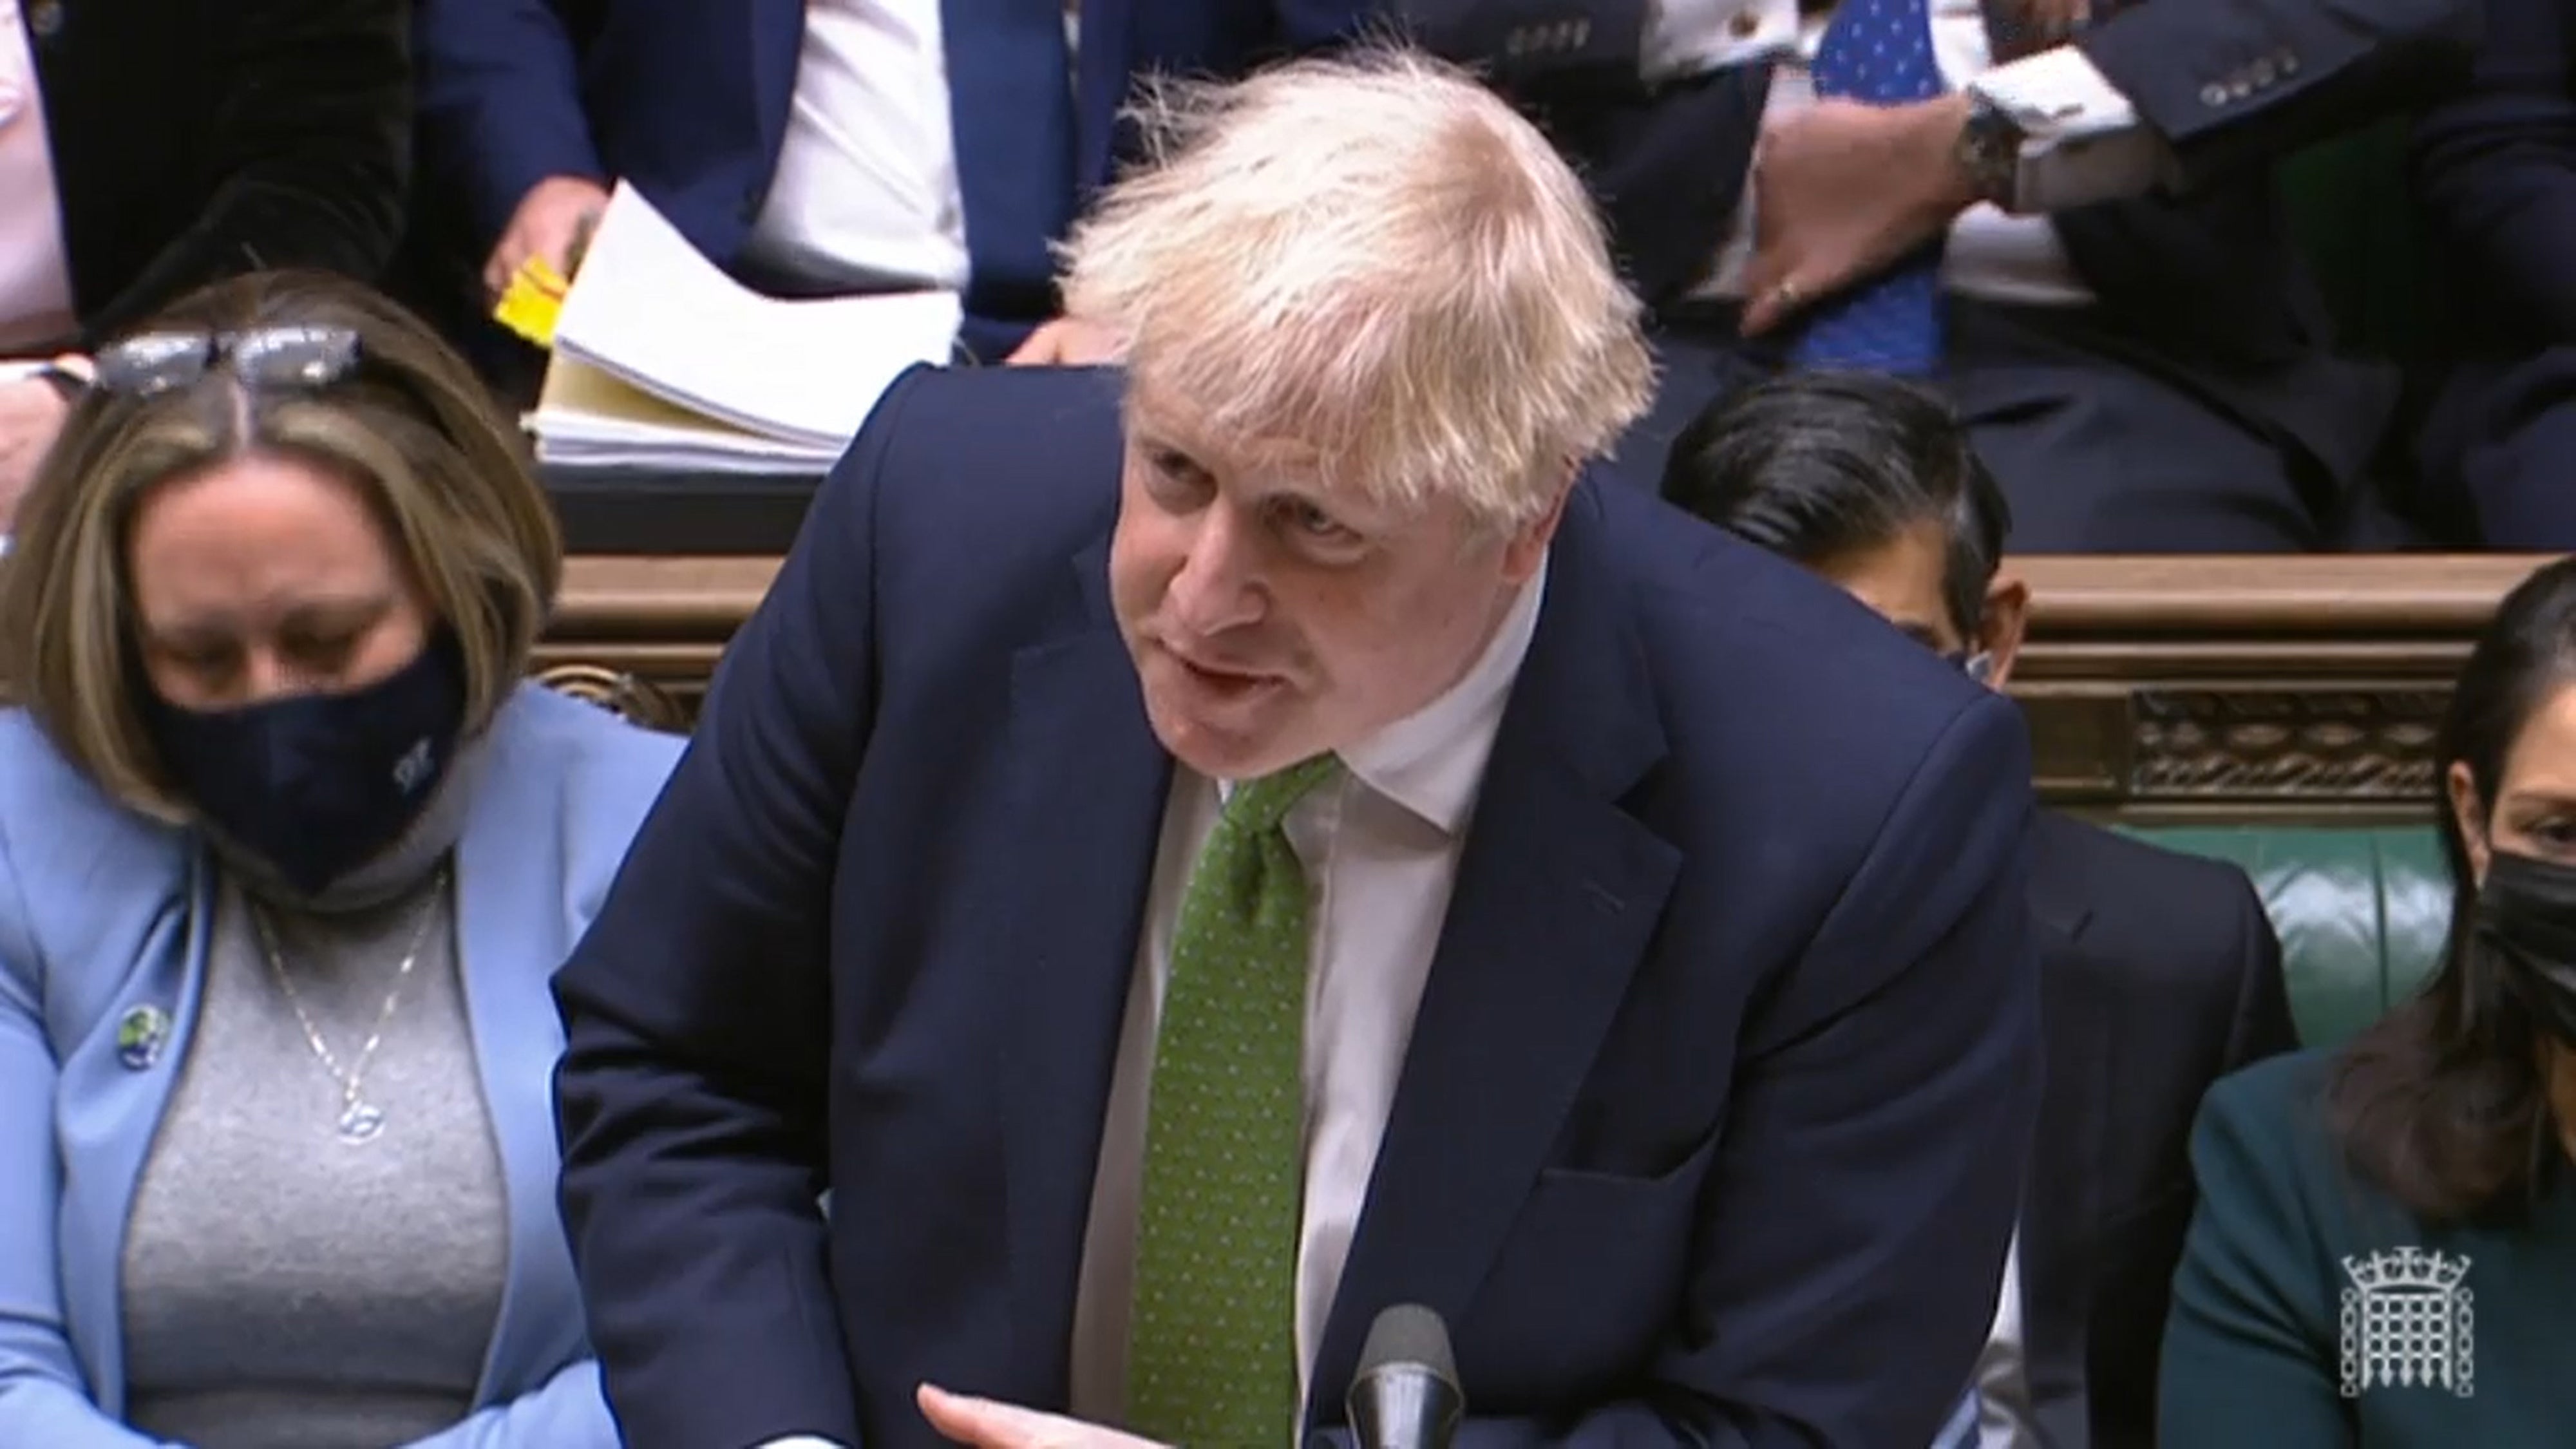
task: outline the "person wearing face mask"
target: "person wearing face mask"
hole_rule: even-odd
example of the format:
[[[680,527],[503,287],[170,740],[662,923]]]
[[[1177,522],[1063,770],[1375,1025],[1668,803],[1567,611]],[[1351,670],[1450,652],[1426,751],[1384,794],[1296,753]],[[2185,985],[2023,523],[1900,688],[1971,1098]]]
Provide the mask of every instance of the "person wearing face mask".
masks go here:
[[[2179,1449],[2504,1449],[2565,1445],[2576,1430],[2576,1383],[2567,1352],[2576,1328],[2576,1001],[2576,559],[2543,566],[2504,599],[2459,676],[2435,748],[2443,794],[2436,821],[2455,883],[2454,916],[2440,965],[2421,992],[2346,1045],[2267,1062],[2217,1085],[2206,1102],[2191,1147],[2202,1196],[2176,1282],[2162,1374],[2163,1443]]]
[[[1944,1449],[2143,1449],[2154,1442],[2157,1355],[2170,1279],[2192,1207],[2185,1147],[2191,1119],[2209,1085],[2227,1072],[2297,1046],[2276,934],[2242,870],[2148,845],[2052,811],[2036,813],[2028,898],[2040,948],[2047,1069],[2039,1132],[2015,1249],[1977,1379],[1976,1431],[1936,1441]],[[2029,589],[2001,566],[2010,520],[2007,502],[1947,403],[1926,389],[1885,375],[1807,373],[1761,383],[1703,412],[1680,435],[1661,482],[1668,501],[1812,569],[1991,689],[2008,685],[2025,631]]]
[[[355,285],[318,276],[256,275],[198,293],[98,355],[98,375],[38,478],[0,578],[0,668],[20,706],[0,715],[0,1443],[62,1449],[381,1449],[610,1449],[615,1443],[555,1213],[550,1071],[560,1045],[546,986],[599,900],[681,745],[522,679],[561,576],[560,540],[516,438],[468,370],[418,323]]]

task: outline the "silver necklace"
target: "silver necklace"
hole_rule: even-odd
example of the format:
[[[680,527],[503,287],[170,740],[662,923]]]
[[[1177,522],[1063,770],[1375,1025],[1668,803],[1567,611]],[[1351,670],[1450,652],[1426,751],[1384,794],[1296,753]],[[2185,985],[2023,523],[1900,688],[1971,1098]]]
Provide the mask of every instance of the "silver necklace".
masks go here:
[[[381,1135],[386,1113],[364,1097],[362,1089],[365,1074],[400,1003],[405,985],[415,968],[430,925],[446,894],[447,870],[442,866],[435,876],[430,897],[421,910],[409,943],[370,1033],[350,1067],[344,1068],[307,1010],[285,966],[281,949],[265,912],[252,902],[250,912],[272,974],[296,1017],[311,1050],[341,1089],[341,1107],[336,1133],[344,1144],[361,1147]]]

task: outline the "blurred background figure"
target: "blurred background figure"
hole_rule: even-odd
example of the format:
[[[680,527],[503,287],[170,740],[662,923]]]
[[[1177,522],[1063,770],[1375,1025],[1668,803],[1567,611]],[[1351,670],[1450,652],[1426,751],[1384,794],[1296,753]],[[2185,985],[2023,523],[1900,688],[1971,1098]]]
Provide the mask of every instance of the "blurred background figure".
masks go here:
[[[1051,250],[1121,151],[1118,109],[1143,73],[1240,74],[1267,57],[1337,41],[1366,17],[1360,0],[1129,0],[1080,8],[1060,0],[418,0],[426,182],[456,230],[422,240],[430,294],[479,316],[531,255],[572,276],[582,243],[620,179],[634,184],[706,257],[758,291],[790,297],[939,289],[963,294],[962,356],[999,363],[1032,344],[1027,360],[1086,361],[1097,355],[1078,328],[1045,328],[1058,314]],[[534,372],[526,350],[475,323],[464,328],[513,373]]]
[[[2273,166],[2322,138],[2415,105],[2465,67],[2479,12],[2472,0],[2355,8],[2308,0],[2252,8],[2227,0],[1403,0],[1416,25],[1445,53],[1475,59],[1582,164],[1653,318],[1664,381],[1655,408],[1621,446],[1635,480],[1650,487],[1679,431],[1713,399],[1784,368],[1870,368],[1926,377],[1948,394],[2015,511],[2021,552],[2266,552],[2338,546],[2387,525],[2365,484],[2387,437],[2398,375],[2338,356],[2330,319],[2285,227]]]
[[[197,287],[254,269],[308,266],[373,283],[393,256],[404,227],[413,120],[407,5],[398,0],[0,0],[0,359],[63,360],[60,372],[0,379],[0,529],[60,424],[98,339],[124,331]]]

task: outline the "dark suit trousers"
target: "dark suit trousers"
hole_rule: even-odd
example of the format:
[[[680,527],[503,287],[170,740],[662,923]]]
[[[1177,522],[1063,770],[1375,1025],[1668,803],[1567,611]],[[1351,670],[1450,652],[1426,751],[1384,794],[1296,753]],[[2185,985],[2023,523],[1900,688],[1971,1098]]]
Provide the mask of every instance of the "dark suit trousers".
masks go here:
[[[2005,306],[1953,298],[1942,383],[2010,501],[2012,549],[2020,553],[2263,553],[2332,547],[2347,531],[2356,488],[2246,408],[2232,405],[2226,380],[2123,343],[2080,311]],[[1660,319],[1653,335],[1663,376],[1653,408],[1622,443],[1618,463],[1637,482],[1659,481],[1673,441],[1700,411],[1777,367],[1778,348],[1738,337],[1724,308],[1679,310]]]
[[[2576,457],[2576,347],[2562,345],[2513,362],[2470,361],[2461,365],[2447,381],[2422,438],[2423,474],[2430,504],[2457,518],[2482,546],[2508,550],[2555,552],[2576,549],[2576,477],[2571,477],[2569,460]]]

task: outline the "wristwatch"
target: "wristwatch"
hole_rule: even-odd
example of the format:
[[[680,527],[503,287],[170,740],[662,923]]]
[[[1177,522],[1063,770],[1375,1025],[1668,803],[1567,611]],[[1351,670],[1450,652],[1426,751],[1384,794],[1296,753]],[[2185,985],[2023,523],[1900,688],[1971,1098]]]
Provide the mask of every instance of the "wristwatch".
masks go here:
[[[1981,93],[1969,91],[1971,110],[1960,131],[1955,154],[1978,199],[2009,210],[2016,195],[2024,131],[2008,112]]]

